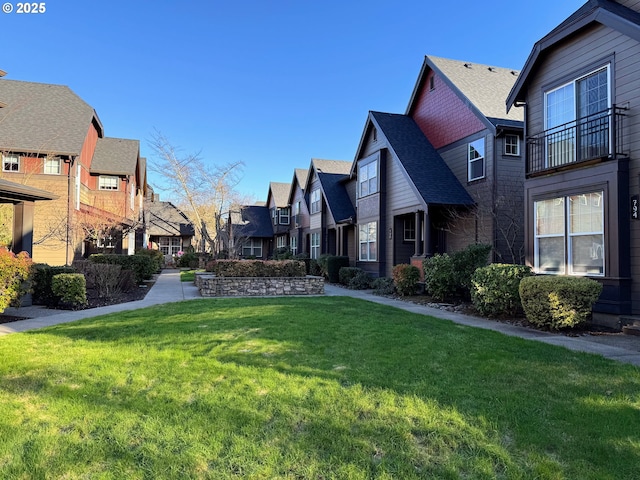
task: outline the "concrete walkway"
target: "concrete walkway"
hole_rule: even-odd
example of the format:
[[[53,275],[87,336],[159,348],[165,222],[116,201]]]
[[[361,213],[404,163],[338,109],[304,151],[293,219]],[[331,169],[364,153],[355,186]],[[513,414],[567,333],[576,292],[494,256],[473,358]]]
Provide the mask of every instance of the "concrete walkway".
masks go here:
[[[369,291],[357,291],[326,284],[324,293],[329,296],[349,296],[406,310],[411,312],[449,320],[462,325],[496,331],[508,335],[564,347],[571,350],[597,354],[613,360],[640,366],[640,337],[620,334],[606,335],[590,335],[570,336],[539,331],[487,319],[457,313],[404,301],[374,295]],[[154,285],[143,300],[78,311],[69,311],[53,310],[38,306],[6,309],[5,314],[28,317],[28,319],[4,324],[0,324],[0,336],[16,332],[20,332],[73,321],[95,316],[179,301],[200,298],[199,290],[192,283],[180,281],[180,272],[176,270],[164,270],[157,278]]]

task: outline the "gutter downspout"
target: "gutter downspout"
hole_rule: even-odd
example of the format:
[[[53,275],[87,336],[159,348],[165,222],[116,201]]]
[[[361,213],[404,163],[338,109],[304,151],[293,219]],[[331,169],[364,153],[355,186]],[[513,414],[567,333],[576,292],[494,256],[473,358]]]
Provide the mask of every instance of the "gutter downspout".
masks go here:
[[[70,241],[71,219],[71,205],[72,201],[71,182],[71,170],[75,162],[76,158],[69,156],[68,159],[63,160],[66,165],[68,165],[67,180],[68,185],[67,198],[67,213],[66,230],[65,253],[65,265],[69,266],[69,245]]]

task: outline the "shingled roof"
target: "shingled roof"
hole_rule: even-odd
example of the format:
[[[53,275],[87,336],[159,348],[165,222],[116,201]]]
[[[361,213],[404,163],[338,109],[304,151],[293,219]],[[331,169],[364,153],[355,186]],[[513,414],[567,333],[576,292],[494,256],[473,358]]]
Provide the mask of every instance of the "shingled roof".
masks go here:
[[[93,108],[79,97],[67,86],[0,79],[0,149],[8,151],[31,153],[53,153],[61,155],[80,155],[91,122],[95,122],[101,136],[103,129]]]
[[[344,181],[349,177],[344,174],[318,172],[317,173],[326,202],[333,218],[336,223],[355,219],[356,213],[345,187]]]
[[[288,200],[291,184],[287,183],[279,182],[270,182],[269,191],[267,201],[268,204],[269,195],[273,197],[276,208],[284,208],[288,206]]]
[[[268,207],[260,205],[241,206],[241,218],[239,223],[236,219],[232,219],[236,233],[242,236],[257,238],[269,238],[273,237],[273,228]]]
[[[370,112],[370,117],[386,138],[392,151],[398,159],[419,194],[424,200],[426,204],[451,205],[473,205],[474,201],[452,172],[444,161],[422,132],[414,120],[406,115],[377,112]]]
[[[195,235],[195,229],[193,224],[184,213],[170,202],[160,201],[145,201],[145,213],[147,216],[147,231],[149,235],[158,236],[191,236]]]
[[[607,26],[628,36],[640,43],[640,13],[611,0],[590,0],[535,44],[523,68],[522,73],[506,98],[506,105],[509,109],[517,102],[525,100],[525,91],[532,71],[535,67],[545,56],[549,50],[565,39],[595,22]],[[511,109],[517,111],[522,109]]]
[[[417,96],[429,70],[435,71],[458,95],[470,108],[474,109],[488,120],[493,125],[503,125],[507,122],[514,126],[522,126],[524,117],[522,110],[513,110],[508,113],[505,107],[504,100],[511,90],[519,75],[517,70],[437,57],[427,55],[425,59],[417,82],[411,97],[406,113],[410,114]]]
[[[313,158],[311,161],[313,167],[317,172],[339,174],[347,175],[350,173],[351,169],[352,162],[340,160],[333,160],[319,159]]]
[[[139,160],[139,140],[133,140],[114,138],[99,138],[97,142],[90,169],[91,173],[96,173],[118,175],[135,175]]]

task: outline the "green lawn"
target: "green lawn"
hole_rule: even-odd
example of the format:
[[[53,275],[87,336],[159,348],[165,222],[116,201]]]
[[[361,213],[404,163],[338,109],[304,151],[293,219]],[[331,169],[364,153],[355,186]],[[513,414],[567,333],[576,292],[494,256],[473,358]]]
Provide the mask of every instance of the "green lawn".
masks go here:
[[[181,478],[314,479],[510,478],[521,479],[637,479],[640,471],[640,369],[593,356],[462,326],[350,298],[196,300],[107,316],[0,338],[0,479],[60,478],[143,479]]]

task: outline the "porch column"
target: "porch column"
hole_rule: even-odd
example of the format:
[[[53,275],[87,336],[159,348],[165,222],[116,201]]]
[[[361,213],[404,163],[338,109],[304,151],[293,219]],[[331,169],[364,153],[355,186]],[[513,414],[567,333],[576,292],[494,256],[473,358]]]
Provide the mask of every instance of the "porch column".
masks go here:
[[[425,257],[429,257],[432,255],[431,248],[431,229],[429,212],[428,205],[424,213],[424,227],[423,232],[424,238],[423,243],[424,241],[424,248],[423,252]]]
[[[342,240],[343,230],[342,226],[338,225],[337,227],[336,238],[336,254],[339,256],[343,255],[342,254]]]
[[[25,250],[32,258],[33,233],[34,202],[22,202],[14,205],[13,238],[13,243],[12,250],[15,254]]]
[[[415,217],[415,229],[414,252],[414,256],[418,257],[422,254],[421,239],[421,216],[419,211],[416,211],[414,215]]]

